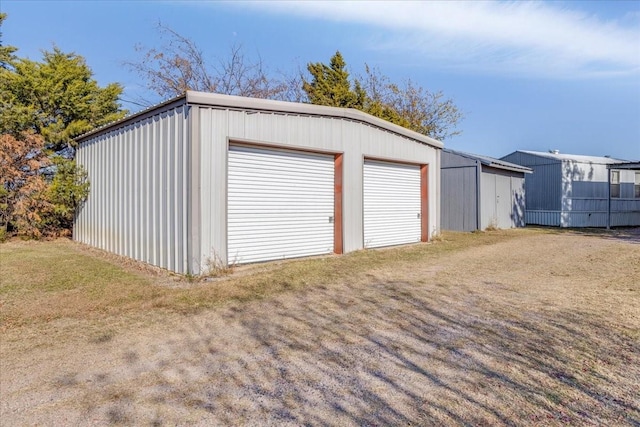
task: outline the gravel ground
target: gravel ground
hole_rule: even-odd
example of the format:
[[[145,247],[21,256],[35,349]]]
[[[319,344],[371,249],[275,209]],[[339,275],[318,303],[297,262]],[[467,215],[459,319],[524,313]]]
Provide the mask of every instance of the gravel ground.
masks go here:
[[[21,351],[13,336],[2,347],[0,422],[3,426],[40,425],[302,425],[332,426],[371,425],[640,425],[640,332],[640,234],[635,231],[618,238],[581,234],[527,235],[498,244],[457,252],[427,265],[401,263],[395,270],[373,270],[356,281],[289,292],[250,303],[233,303],[195,315],[168,315],[159,317],[152,327],[130,328],[103,339],[70,338],[63,342]]]

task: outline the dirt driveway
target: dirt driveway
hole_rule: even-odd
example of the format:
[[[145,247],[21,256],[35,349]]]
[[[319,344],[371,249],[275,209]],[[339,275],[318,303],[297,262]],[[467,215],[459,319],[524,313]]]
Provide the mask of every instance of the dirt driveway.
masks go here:
[[[162,315],[149,326],[123,328],[124,332],[102,339],[70,338],[61,343],[25,350],[9,335],[1,349],[0,418],[5,426],[36,425],[320,425],[640,425],[640,235],[631,233],[616,236],[565,232],[521,233],[507,241],[446,254],[428,262],[400,262],[393,268],[374,269],[349,282],[309,287],[246,303],[231,303],[193,315]]]

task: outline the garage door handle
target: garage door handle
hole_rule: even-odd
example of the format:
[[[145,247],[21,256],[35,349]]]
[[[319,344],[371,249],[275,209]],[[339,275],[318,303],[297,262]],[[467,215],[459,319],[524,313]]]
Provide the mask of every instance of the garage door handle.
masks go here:
[[[329,219],[329,223],[333,223],[334,222],[334,218],[333,216],[329,216],[328,221]]]
[[[421,218],[421,214],[419,213],[417,213],[417,218],[420,219]]]

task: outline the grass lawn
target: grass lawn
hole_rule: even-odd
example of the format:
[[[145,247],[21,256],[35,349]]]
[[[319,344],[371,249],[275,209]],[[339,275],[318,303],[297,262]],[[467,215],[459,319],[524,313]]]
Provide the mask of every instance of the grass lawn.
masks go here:
[[[297,260],[278,263],[271,263],[235,268],[235,274],[211,280],[196,281],[79,244],[63,239],[45,242],[15,240],[0,246],[0,260],[2,271],[0,286],[0,327],[4,330],[19,326],[44,326],[53,319],[99,320],[107,317],[136,316],[142,311],[166,311],[184,313],[193,313],[205,308],[211,308],[229,301],[248,301],[303,287],[344,281],[375,268],[396,268],[407,263],[425,261],[459,249],[495,243],[514,237],[507,232],[453,234],[436,244],[396,248],[380,251],[361,251],[342,256]]]
[[[0,417],[13,425],[109,424],[167,425],[640,425],[640,233],[636,230],[599,231],[529,228],[521,230],[445,234],[434,243],[324,257],[239,267],[229,276],[203,281],[193,281],[65,240],[46,242],[13,241],[0,245],[0,392]]]

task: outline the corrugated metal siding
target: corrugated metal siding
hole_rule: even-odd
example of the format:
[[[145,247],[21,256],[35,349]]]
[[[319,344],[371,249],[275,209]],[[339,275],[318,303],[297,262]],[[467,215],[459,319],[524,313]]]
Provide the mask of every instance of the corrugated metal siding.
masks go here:
[[[607,227],[608,193],[607,170],[606,165],[591,162],[581,163],[566,159],[563,164],[564,181],[568,183],[565,187],[563,210],[561,214],[561,227]],[[629,181],[634,178],[631,171],[621,171],[621,199],[612,199],[611,208],[612,214],[611,218],[612,224],[621,225],[640,225],[640,222],[633,223],[634,211],[640,213],[640,200],[629,199],[633,196]]]
[[[472,231],[478,229],[477,218],[477,166],[467,167],[442,168],[441,173],[441,189],[442,228],[446,230],[465,231]]]
[[[419,166],[365,160],[363,178],[364,242],[364,248],[379,247],[419,242],[421,229],[420,214],[421,209],[420,200],[420,170]]]
[[[227,262],[227,157],[229,141],[278,147],[341,154],[343,169],[342,181],[343,251],[348,252],[363,248],[363,158],[369,157],[394,161],[428,165],[428,235],[432,235],[440,229],[440,149],[421,138],[414,139],[404,131],[399,131],[364,120],[356,114],[340,113],[328,116],[320,116],[299,112],[273,112],[256,109],[242,110],[240,98],[227,98],[234,102],[235,108],[207,105],[207,96],[185,108],[186,97],[172,100],[154,109],[142,112],[123,121],[85,136],[78,152],[78,162],[87,166],[94,191],[78,215],[75,231],[76,238],[99,247],[181,272],[197,273],[204,271],[206,260],[213,255]]]
[[[527,210],[525,220],[527,224],[568,227],[607,227],[607,211],[575,212],[577,211],[531,211]],[[640,210],[635,211],[615,212],[611,212],[611,226],[640,226]]]
[[[334,177],[334,156],[298,152],[269,150],[242,146],[230,146],[228,161],[228,247],[229,263],[245,263],[333,253]]]
[[[611,218],[611,226],[640,226],[640,211],[635,211],[633,212],[616,212],[612,213]]]
[[[525,220],[526,224],[535,225],[560,226],[561,220],[560,215],[560,211],[531,210],[527,209],[525,212]]]
[[[525,213],[526,205],[525,201],[526,197],[525,188],[525,176],[511,176],[512,218],[512,226],[517,227],[525,227]]]
[[[519,152],[515,152],[500,159],[513,163],[531,168],[533,173],[525,175],[525,189],[526,209],[534,211],[548,211],[561,210],[563,190],[563,179],[562,166],[560,161]]]
[[[486,166],[482,166],[482,170],[481,179],[482,183],[481,202],[481,225],[483,229],[492,226],[504,229],[524,226],[525,218],[525,204],[524,173],[512,171],[507,171]]]
[[[478,161],[446,150],[442,150],[441,160],[442,162],[441,168],[444,169],[450,168],[467,167],[474,167],[477,165]]]
[[[516,152],[502,159],[530,167],[534,170],[533,174],[526,176],[526,224],[534,224],[567,227],[605,227],[607,223],[608,189],[606,164],[586,160],[582,161],[571,159],[557,160],[525,153]],[[621,171],[621,199],[612,199],[611,225],[640,225],[640,221],[636,219],[640,214],[640,200],[624,199],[633,197],[631,184],[634,178],[633,171]]]
[[[626,197],[628,198],[612,199],[611,202],[611,226],[640,226],[640,198],[634,198]],[[632,174],[628,174],[624,179],[630,179]]]
[[[187,168],[188,154],[186,117],[189,111],[185,105],[165,111],[161,111],[150,117],[142,117],[137,121],[105,133],[99,133],[80,144],[76,155],[77,162],[87,170],[91,187],[88,199],[79,212],[74,230],[74,238],[81,242],[174,271],[186,273],[188,268],[187,263]]]
[[[344,253],[363,248],[362,176],[363,172],[363,157],[370,157],[415,163],[429,164],[429,235],[439,230],[439,183],[440,179],[439,154],[441,150],[366,124],[345,119],[254,111],[219,109],[200,105],[198,117],[201,147],[200,168],[202,235],[200,249],[203,259],[214,250],[223,260],[227,261],[226,226],[226,209],[227,149],[229,141],[263,144],[292,149],[307,149],[332,153],[343,153],[343,237]]]
[[[480,205],[481,217],[480,228],[485,229],[489,227],[498,227],[496,208],[496,189],[495,176],[491,174],[481,173],[481,198]]]
[[[443,228],[452,230],[471,231],[477,228],[483,229],[492,226],[507,228],[524,226],[524,210],[525,204],[524,173],[483,165],[467,157],[445,150],[442,153],[443,165],[441,172],[443,189],[442,194],[442,220]],[[477,201],[477,185],[480,185],[480,222],[476,219],[478,207]],[[477,167],[481,168],[481,183],[477,184]]]
[[[446,230],[465,231],[472,231],[478,229],[478,202],[477,198],[478,188],[478,172],[479,162],[475,160],[443,149],[441,156],[442,161],[441,172],[441,213],[442,228]]]

